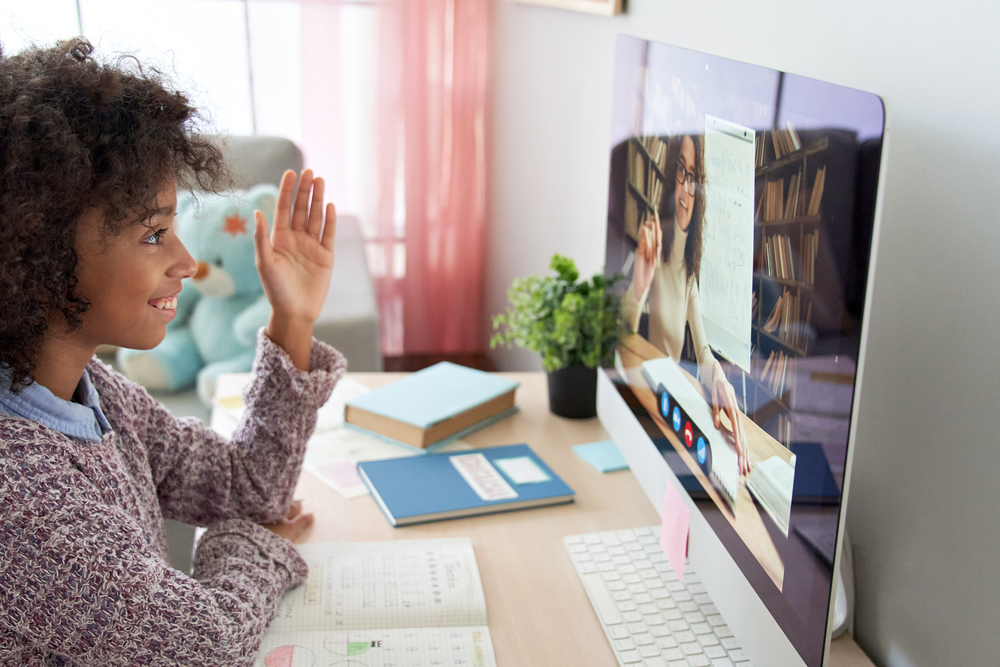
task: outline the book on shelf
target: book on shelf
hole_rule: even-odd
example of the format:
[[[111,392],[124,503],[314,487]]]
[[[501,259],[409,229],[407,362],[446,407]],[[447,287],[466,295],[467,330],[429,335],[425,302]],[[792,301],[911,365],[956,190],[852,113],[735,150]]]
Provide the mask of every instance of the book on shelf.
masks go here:
[[[645,193],[645,176],[644,161],[642,156],[631,142],[629,144],[629,180],[638,193]]]
[[[818,229],[804,235],[800,255],[801,281],[809,285],[813,285],[815,280],[815,264],[818,248],[819,231]]]
[[[411,524],[572,502],[575,493],[526,443],[471,450],[432,454],[422,456],[360,462],[357,471],[390,524],[397,527]]]
[[[771,277],[783,280],[794,281],[796,273],[792,259],[792,250],[790,237],[785,234],[774,234],[764,238],[764,249],[763,266],[766,273]]]
[[[262,641],[255,667],[287,667],[322,664],[419,666],[432,664],[446,653],[450,664],[496,666],[496,660],[487,620],[485,596],[472,544],[468,538],[453,538],[350,543],[316,543],[295,545],[310,567],[306,582],[285,594]]]
[[[765,386],[772,395],[784,400],[786,392],[786,380],[789,376],[789,364],[795,361],[782,350],[772,350],[758,378],[758,382]]]
[[[767,319],[761,327],[764,331],[794,348],[800,350],[804,350],[807,342],[811,323],[812,301],[807,301],[804,307],[800,293],[785,288],[775,303]]]
[[[818,215],[822,199],[825,182],[826,165],[817,170],[814,180],[807,211],[807,215],[812,216]]]
[[[397,443],[423,449],[454,440],[515,413],[515,392],[520,383],[493,374],[447,362],[441,362],[346,402],[344,416],[345,425]]]

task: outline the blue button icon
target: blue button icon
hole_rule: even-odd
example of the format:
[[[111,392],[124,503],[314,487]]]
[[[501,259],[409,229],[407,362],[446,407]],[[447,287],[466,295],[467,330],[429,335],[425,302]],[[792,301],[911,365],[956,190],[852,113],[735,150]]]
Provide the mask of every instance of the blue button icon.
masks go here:
[[[681,428],[681,415],[679,407],[675,406],[672,414],[672,418],[673,426],[676,432],[679,432]]]
[[[665,418],[669,413],[669,397],[667,393],[663,392],[661,395],[660,407],[661,413]]]
[[[704,465],[706,461],[707,457],[707,445],[703,437],[699,437],[697,443],[697,457],[700,464]]]

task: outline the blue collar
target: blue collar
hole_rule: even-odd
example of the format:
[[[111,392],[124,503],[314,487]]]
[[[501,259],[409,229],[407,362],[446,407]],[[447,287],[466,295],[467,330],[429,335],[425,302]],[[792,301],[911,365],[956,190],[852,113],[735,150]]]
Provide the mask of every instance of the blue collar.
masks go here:
[[[49,389],[34,382],[15,395],[10,390],[11,371],[9,367],[0,364],[0,410],[10,415],[30,419],[70,437],[92,441],[100,441],[104,433],[109,432],[111,428],[100,406],[100,399],[85,368],[74,395],[75,402],[66,401],[55,396]]]

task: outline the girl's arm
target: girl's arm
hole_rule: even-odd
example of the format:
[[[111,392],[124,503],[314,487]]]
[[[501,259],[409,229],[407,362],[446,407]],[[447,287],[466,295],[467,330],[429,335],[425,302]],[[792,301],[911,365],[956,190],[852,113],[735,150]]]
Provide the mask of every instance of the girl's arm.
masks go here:
[[[54,655],[80,666],[182,665],[199,667],[252,666],[264,632],[285,589],[303,581],[307,567],[290,542],[253,523],[238,519],[213,525],[199,543],[192,578],[168,567],[156,548],[155,522],[140,520],[146,505],[125,509],[93,481],[86,462],[77,462],[62,444],[20,432],[15,449],[8,448],[0,459],[0,506],[5,507],[0,532],[0,664],[47,664]],[[106,440],[92,445],[113,451],[115,444]],[[99,451],[93,457],[114,459],[112,451]]]

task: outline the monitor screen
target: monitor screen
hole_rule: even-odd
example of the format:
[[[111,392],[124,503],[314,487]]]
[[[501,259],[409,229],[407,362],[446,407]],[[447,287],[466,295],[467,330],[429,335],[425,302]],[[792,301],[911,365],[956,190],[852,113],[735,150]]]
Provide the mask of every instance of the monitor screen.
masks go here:
[[[879,96],[806,78],[622,35],[616,43],[605,272],[610,277],[620,273],[623,329],[613,363],[603,370],[648,438],[630,442],[608,427],[633,465],[637,447],[654,448],[665,477],[671,470],[721,546],[802,661],[811,667],[823,663],[839,531],[849,469],[851,426],[859,385],[885,117]],[[644,484],[654,503],[662,500],[662,485]]]

